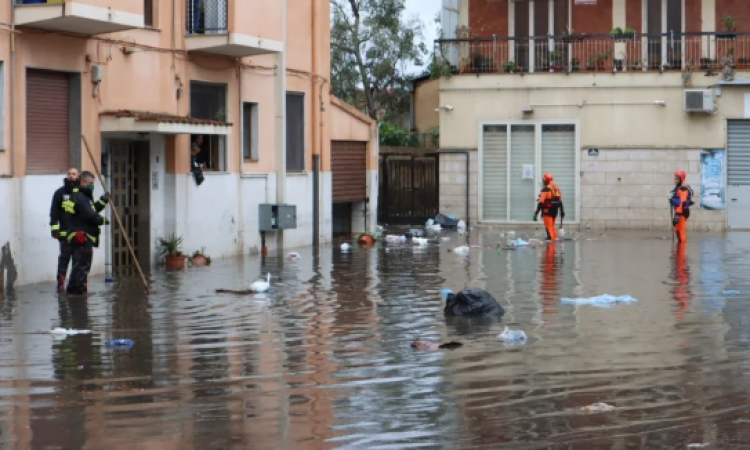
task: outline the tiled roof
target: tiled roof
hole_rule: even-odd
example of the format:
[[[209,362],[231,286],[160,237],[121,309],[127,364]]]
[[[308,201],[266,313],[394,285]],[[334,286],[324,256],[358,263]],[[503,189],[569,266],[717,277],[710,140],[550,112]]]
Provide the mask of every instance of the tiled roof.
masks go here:
[[[186,116],[181,116],[145,111],[123,110],[108,110],[100,113],[100,116],[104,116],[120,118],[133,118],[137,121],[167,123],[173,123],[198,125],[232,126],[231,123],[216,120],[202,119]]]

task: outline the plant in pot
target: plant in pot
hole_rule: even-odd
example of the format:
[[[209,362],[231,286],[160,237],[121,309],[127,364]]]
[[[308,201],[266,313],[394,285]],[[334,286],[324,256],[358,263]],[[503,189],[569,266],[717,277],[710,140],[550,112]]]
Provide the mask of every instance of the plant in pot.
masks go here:
[[[200,251],[195,251],[190,259],[192,266],[206,266],[211,264],[211,257],[205,254],[205,247],[202,247]]]
[[[716,34],[718,39],[725,40],[736,40],[736,30],[735,26],[736,18],[732,16],[726,16],[721,19],[724,24],[726,31],[722,32],[717,32]]]
[[[514,73],[516,70],[516,65],[514,61],[508,61],[504,63],[503,68],[504,72],[507,73]]]
[[[549,72],[557,72],[560,68],[560,61],[562,58],[562,53],[555,51],[549,52],[548,61]]]
[[[624,31],[621,27],[616,27],[609,33],[613,37],[616,42],[623,42],[633,40],[635,35],[635,30],[631,28],[626,28]]]
[[[165,257],[166,270],[183,270],[185,267],[185,261],[187,256],[183,254],[181,248],[183,241],[182,237],[172,233],[169,237],[163,238],[158,238],[159,251],[159,255]]]
[[[569,30],[565,30],[562,34],[560,40],[563,43],[568,43],[579,42],[584,40],[584,36],[575,34],[575,30],[571,29]]]
[[[571,60],[571,71],[574,72],[579,72],[580,70],[580,61],[578,58],[574,57]]]

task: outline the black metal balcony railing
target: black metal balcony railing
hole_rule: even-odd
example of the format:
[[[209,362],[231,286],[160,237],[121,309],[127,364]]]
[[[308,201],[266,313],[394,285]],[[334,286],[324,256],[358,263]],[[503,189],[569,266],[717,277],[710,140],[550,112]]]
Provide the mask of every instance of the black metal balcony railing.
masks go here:
[[[379,139],[380,146],[404,147],[424,149],[437,149],[439,146],[439,134],[435,133],[420,134],[414,133],[396,133],[392,134],[380,134]]]
[[[727,67],[740,70],[750,70],[750,32],[717,32],[713,33],[685,33],[601,35],[584,35],[480,38],[435,41],[435,55],[444,61],[457,73],[572,72],[586,72],[696,70],[722,70]]]
[[[186,0],[186,34],[226,34],[228,31],[228,0]]]

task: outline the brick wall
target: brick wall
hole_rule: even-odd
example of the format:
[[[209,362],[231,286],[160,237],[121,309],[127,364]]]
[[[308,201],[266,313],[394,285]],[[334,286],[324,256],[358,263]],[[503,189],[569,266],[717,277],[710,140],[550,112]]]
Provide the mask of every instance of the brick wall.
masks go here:
[[[502,36],[508,36],[509,31],[508,22],[509,0],[471,0],[469,3],[469,25],[474,36],[481,37],[492,37],[493,35]]]
[[[727,16],[732,16],[737,19],[735,23],[737,31],[750,31],[750,0],[716,0],[716,26],[718,31],[722,31],[726,29],[721,19]]]
[[[688,222],[688,229],[714,231],[724,230],[725,224],[725,211],[714,211],[700,210],[700,150],[612,150],[600,149],[598,157],[590,157],[587,150],[582,150],[581,168],[583,175],[581,182],[581,218],[582,228],[589,222],[592,228],[605,229],[671,229],[669,195],[673,187],[673,175],[675,170],[684,170],[687,174],[687,182],[694,190],[696,204],[691,210],[691,216]]]
[[[440,213],[452,215],[465,220],[466,212],[466,156],[462,154],[440,154]],[[470,173],[469,177],[470,195],[470,226],[476,225],[478,219],[478,174],[477,157],[479,153],[475,150],[469,151],[470,159]]]
[[[685,20],[686,32],[702,32],[702,0],[685,0]]]
[[[609,34],[613,28],[613,0],[599,0],[596,5],[572,5],[572,26],[576,34]]]
[[[642,32],[642,0],[627,0],[626,5],[626,16],[625,20],[626,28],[632,28],[638,33]]]

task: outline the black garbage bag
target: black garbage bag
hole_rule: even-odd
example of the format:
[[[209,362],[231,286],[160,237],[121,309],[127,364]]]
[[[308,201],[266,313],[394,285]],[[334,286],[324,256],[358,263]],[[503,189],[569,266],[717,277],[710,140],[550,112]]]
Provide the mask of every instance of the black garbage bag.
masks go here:
[[[461,291],[456,294],[451,293],[447,295],[444,313],[447,316],[481,316],[504,315],[504,310],[494,298],[494,297],[484,290],[474,290],[470,289]]]
[[[449,217],[441,213],[440,213],[434,219],[435,224],[439,225],[443,228],[453,228],[457,227],[459,219]]]

